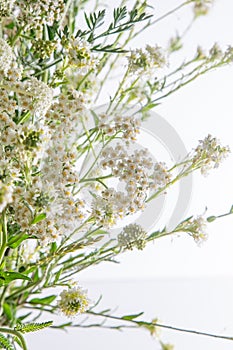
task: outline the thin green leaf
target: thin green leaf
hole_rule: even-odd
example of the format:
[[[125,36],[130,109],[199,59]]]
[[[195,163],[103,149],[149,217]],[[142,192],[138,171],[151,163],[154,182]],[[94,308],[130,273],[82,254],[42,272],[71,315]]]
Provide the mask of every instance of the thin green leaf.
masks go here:
[[[17,248],[23,241],[29,238],[29,237],[27,234],[23,234],[22,232],[17,235],[10,238],[8,242],[8,246],[13,249]]]
[[[45,219],[46,218],[46,214],[44,213],[40,213],[42,214],[39,214],[35,217],[31,223],[31,225],[36,224],[41,221]]]
[[[119,22],[126,17],[127,13],[127,9],[125,5],[124,7],[120,8],[118,8],[114,9],[113,15],[114,19],[114,27],[116,27]]]
[[[90,14],[88,18],[88,16],[85,12],[84,14],[85,20],[87,25],[90,30],[90,31],[94,31],[97,28],[101,26],[104,22],[103,19],[104,21],[105,14],[105,10],[102,10],[97,13],[94,13],[96,12]]]
[[[212,222],[216,220],[218,218],[215,216],[211,216],[207,218],[207,220],[208,222]]]
[[[18,279],[30,281],[32,280],[27,276],[23,274],[17,272],[5,271],[0,271],[0,286],[8,285],[11,282]]]
[[[4,313],[10,321],[11,319],[12,321],[13,315],[12,310],[10,305],[6,303],[3,303],[3,309]]]
[[[145,312],[141,312],[137,314],[128,315],[121,317],[123,320],[130,320],[128,321],[133,320],[143,315],[144,313]]]
[[[47,305],[51,304],[56,298],[58,296],[54,295],[52,295],[47,297],[41,298],[34,298],[29,301],[30,304],[34,304]]]

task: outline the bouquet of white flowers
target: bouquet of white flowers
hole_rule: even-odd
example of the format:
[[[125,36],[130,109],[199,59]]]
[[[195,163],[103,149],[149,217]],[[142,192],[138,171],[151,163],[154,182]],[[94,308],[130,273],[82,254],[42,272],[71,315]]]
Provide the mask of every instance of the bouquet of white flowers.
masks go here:
[[[208,135],[181,160],[173,164],[165,164],[163,160],[155,161],[148,149],[137,146],[136,141],[145,120],[150,117],[150,111],[168,96],[210,70],[231,63],[233,59],[233,47],[223,51],[215,44],[206,54],[199,46],[194,56],[175,67],[167,65],[173,52],[182,49],[182,35],[172,38],[166,51],[157,45],[142,48],[130,49],[129,43],[146,29],[186,6],[192,6],[194,19],[207,13],[213,1],[207,0],[188,0],[158,18],[154,16],[152,6],[146,1],[123,1],[112,12],[106,4],[85,0],[0,0],[0,240],[0,349],[27,349],[23,334],[49,327],[58,328],[79,327],[79,314],[85,313],[89,318],[85,318],[86,325],[93,318],[114,320],[115,325],[108,325],[112,329],[121,329],[128,326],[148,329],[151,334],[155,334],[157,327],[166,327],[156,320],[146,321],[141,319],[142,314],[116,316],[110,311],[98,311],[99,301],[90,301],[87,292],[75,281],[80,271],[104,261],[112,261],[127,250],[142,249],[150,242],[162,237],[179,233],[189,234],[198,244],[207,238],[206,225],[219,217],[209,216],[188,217],[171,229],[163,227],[159,230],[149,232],[134,220],[135,214],[147,210],[147,204],[168,191],[171,186],[195,171],[205,174],[220,164],[229,153],[229,147],[221,145],[215,137]],[[102,95],[111,81],[112,73],[117,66],[119,75],[109,100],[103,102]],[[58,312],[71,319],[60,325],[54,324],[50,319]],[[112,230],[121,222],[131,217],[131,221],[114,235]],[[43,313],[50,314],[47,322],[38,322],[38,317]],[[166,344],[158,337],[162,349],[172,349],[171,345]],[[101,327],[103,323],[94,321],[95,327]],[[233,213],[233,208],[224,216]]]

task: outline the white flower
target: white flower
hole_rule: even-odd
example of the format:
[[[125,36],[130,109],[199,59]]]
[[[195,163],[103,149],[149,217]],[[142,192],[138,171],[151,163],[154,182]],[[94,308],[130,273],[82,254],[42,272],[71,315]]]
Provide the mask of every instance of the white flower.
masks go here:
[[[117,202],[120,209],[120,213],[125,215],[134,213],[144,209],[146,199],[149,188],[149,171],[151,168],[153,163],[148,151],[145,149],[137,150],[131,153],[118,143],[114,148],[109,146],[105,148],[102,152],[101,167],[104,169],[110,169],[112,175],[120,180],[124,186],[124,195],[120,194],[121,201],[115,199],[116,193],[112,202]]]
[[[190,234],[198,245],[202,244],[203,242],[207,240],[208,236],[207,232],[206,231],[207,226],[207,222],[205,218],[202,216],[200,215],[195,218],[189,220],[187,224],[186,229],[187,230],[191,233]]]
[[[142,73],[146,74],[144,73],[150,74],[156,68],[160,68],[164,66],[166,62],[166,60],[164,54],[159,46],[155,45],[154,47],[147,45],[145,49],[140,49],[132,50],[130,54],[131,55],[127,57],[128,59],[128,68],[131,74],[139,73],[138,74]]]
[[[8,204],[12,202],[13,188],[13,186],[9,184],[4,184],[0,179],[0,213],[2,212],[7,205]]]
[[[97,63],[96,59],[91,51],[91,47],[89,43],[86,40],[78,38],[73,38],[69,43],[68,50],[68,54],[69,64],[78,68],[78,73],[81,75],[85,75],[87,72],[96,67]]]
[[[87,76],[86,76],[84,81],[83,79],[83,74],[80,74],[79,70],[76,69],[76,67],[71,67],[66,70],[66,77],[68,80],[68,84],[74,89],[78,88],[79,92],[82,92],[84,98],[88,104],[94,104],[94,101],[95,97],[98,93],[100,86],[100,80],[95,71]]]
[[[3,71],[4,74],[6,74],[11,65],[11,64],[13,60],[13,53],[12,48],[8,45],[6,41],[2,39],[0,39],[0,70]]]
[[[58,228],[57,225],[56,220],[52,219],[47,219],[47,218],[34,225],[30,226],[30,234],[35,236],[39,239],[40,243],[40,244],[45,246],[52,242],[57,241],[59,238],[63,233],[59,226]]]
[[[208,236],[207,231],[206,233],[207,224],[207,220],[201,215],[200,215],[195,218],[191,217],[192,218],[187,219],[179,224],[174,231],[175,232],[185,232],[189,234],[195,241],[198,245],[200,245],[205,241],[207,240]]]
[[[208,13],[210,8],[214,1],[215,0],[193,0],[195,1],[194,8],[194,14],[197,18],[199,16],[206,15]]]
[[[204,140],[200,140],[198,146],[196,147],[193,159],[193,163],[196,167],[201,169],[201,173],[205,175],[207,174],[209,170],[213,168],[217,168],[222,161],[229,155],[230,151],[229,147],[227,146],[221,146],[219,140],[215,138],[210,135],[208,135]]]
[[[122,139],[126,141],[135,141],[137,136],[138,133],[139,135],[140,129],[139,130],[140,124],[141,124],[139,119],[135,118],[134,116],[130,117],[119,116],[115,116],[111,119],[109,116],[105,115],[100,115],[99,118],[100,118],[100,122],[98,126],[101,131],[105,134],[109,136],[119,133],[123,134],[122,135]]]
[[[135,247],[140,250],[144,249],[144,248],[146,244],[146,240],[147,234],[141,226],[137,224],[132,224],[125,226],[123,230],[118,236],[118,245],[128,250],[131,250]]]
[[[13,6],[15,2],[15,0],[0,0],[0,18],[3,17],[10,16],[11,12],[12,12]]]
[[[90,305],[90,301],[87,297],[87,291],[82,289],[81,287],[76,287],[66,290],[62,291],[60,295],[60,301],[59,299],[57,305],[61,313],[70,318],[72,318],[80,314],[84,313],[89,309]]]
[[[151,174],[152,182],[150,185],[151,188],[158,189],[165,186],[170,182],[171,178],[171,174],[169,174],[166,164],[163,162],[159,162],[161,163],[156,163],[154,166],[154,170],[152,176]]]
[[[18,8],[18,16],[23,25],[25,25],[27,29],[33,28],[38,30],[43,24],[47,24],[52,26],[55,21],[59,21],[61,19],[63,12],[65,8],[64,1],[62,0],[29,0],[25,1],[19,0],[15,0]]]
[[[35,240],[27,240],[22,243],[20,253],[20,260],[21,258],[23,265],[24,263],[29,264],[36,264],[40,257],[40,253],[41,247],[38,246],[38,242]]]
[[[33,77],[29,78],[31,79],[25,80],[22,84],[22,89],[25,90],[25,95],[22,96],[28,96],[32,98],[32,103],[30,100],[29,102],[31,105],[32,111],[39,116],[44,116],[51,105],[53,100],[53,89],[43,82]],[[25,100],[24,103],[26,102]]]
[[[118,209],[113,196],[109,198],[109,196],[107,199],[100,196],[95,196],[97,197],[93,199],[92,204],[92,208],[91,217],[95,219],[95,223],[102,226],[106,228],[108,228],[116,224],[116,222],[119,217],[119,213],[117,209]]]

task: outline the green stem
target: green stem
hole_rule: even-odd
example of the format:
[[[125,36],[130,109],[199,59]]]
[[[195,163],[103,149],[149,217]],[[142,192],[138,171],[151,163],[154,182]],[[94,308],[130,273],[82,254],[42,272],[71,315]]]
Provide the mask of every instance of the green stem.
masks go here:
[[[90,178],[86,179],[84,178],[78,182],[81,182],[79,183],[86,182],[92,182],[102,180],[107,179],[113,176],[111,175],[113,174],[110,174],[108,175],[96,178]]]
[[[26,291],[31,288],[32,288],[33,291],[33,287],[34,288],[41,283],[42,279],[39,280],[39,281],[32,283],[29,284],[23,287],[19,288],[13,293],[9,295],[6,299],[13,299],[19,295],[24,293]],[[31,290],[30,292],[32,292]]]
[[[26,342],[25,341],[23,337],[20,332],[17,331],[12,329],[4,328],[0,327],[0,333],[4,333],[9,334],[15,336],[19,339],[22,346],[22,348],[23,350],[27,350]]]
[[[33,75],[35,76],[39,76],[45,72],[47,70],[58,63],[62,61],[62,58],[59,58],[57,59],[46,66],[41,70],[38,72]]]
[[[4,297],[8,288],[8,286],[5,286],[2,291],[0,295],[0,316],[2,313],[4,301]]]
[[[202,75],[206,73],[211,70],[221,66],[225,64],[225,62],[220,62],[210,66],[205,67],[202,71],[201,69],[203,66],[203,64],[200,65],[192,70],[192,71],[181,77],[168,84],[165,88],[166,89],[171,86],[173,86],[179,83],[177,87],[176,85],[173,89],[172,87],[167,93],[150,101],[150,103],[157,103],[161,100],[169,96],[180,89],[193,81]],[[142,107],[134,114],[142,112],[147,107],[148,103],[147,103]],[[187,78],[187,80],[183,82],[181,81]],[[194,76],[191,75],[195,74],[194,75]]]
[[[21,27],[17,32],[15,36],[13,38],[11,42],[12,47],[13,47],[18,39],[21,35],[21,34],[23,31],[25,27]]]
[[[5,252],[7,245],[7,219],[5,209],[2,214],[1,232],[0,253],[0,265],[1,265]]]
[[[94,161],[88,170],[85,174],[80,181],[84,181],[82,180],[85,179],[92,170],[96,164],[101,155],[103,150],[115,137],[116,136],[112,136],[103,146],[102,148],[96,157]]]
[[[186,1],[180,5],[174,8],[163,15],[154,20],[153,22],[149,21],[144,27],[134,34],[133,38],[137,37],[139,35],[143,32],[148,28],[153,25],[156,24],[164,19],[169,16],[173,14],[177,11],[181,9],[183,7],[195,1],[193,0],[190,0]]]
[[[90,146],[90,148],[92,152],[95,159],[97,158],[95,150],[93,146],[93,144],[91,140],[89,130],[87,129],[85,124],[83,118],[81,118],[81,122],[84,130],[86,134],[88,142]]]
[[[116,92],[115,93],[114,97],[111,100],[109,104],[109,106],[106,112],[107,113],[109,113],[114,102],[120,93],[123,86],[129,73],[129,69],[127,69],[123,77],[123,78],[120,83]],[[117,105],[118,107],[118,104],[121,102],[118,102]]]
[[[111,72],[114,67],[120,56],[118,53],[115,57],[115,59],[111,62],[107,72],[106,73],[100,84],[100,87],[96,97],[95,102],[96,103],[102,91],[104,85]],[[123,49],[128,43],[131,39],[133,34],[134,28],[132,28],[129,34],[128,38],[127,38],[122,46]],[[102,66],[102,70],[105,67],[108,61],[110,56],[107,54],[105,54],[103,58],[105,60]],[[123,34],[124,33],[119,33],[114,43],[114,47],[118,43]]]
[[[66,4],[65,9],[62,16],[61,20],[59,22],[59,28],[60,30],[65,19],[70,6],[73,1],[74,0],[68,0]]]
[[[126,320],[126,321],[134,324],[140,327],[143,326],[152,326],[150,325],[157,327],[164,328],[176,331],[182,332],[211,337],[228,340],[233,340],[233,337],[229,336],[220,335],[204,332],[193,330],[175,327],[158,323],[156,322],[149,322],[132,320]],[[114,320],[120,321],[124,321],[124,318],[105,314],[98,313],[91,311],[87,311],[86,313],[91,315],[96,316],[113,319]]]

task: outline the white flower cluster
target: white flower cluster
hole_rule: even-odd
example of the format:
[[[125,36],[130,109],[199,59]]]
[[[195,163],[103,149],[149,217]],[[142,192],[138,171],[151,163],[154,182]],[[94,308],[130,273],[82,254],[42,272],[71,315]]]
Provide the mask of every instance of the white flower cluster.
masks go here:
[[[146,240],[147,234],[146,232],[140,225],[136,224],[131,224],[126,226],[125,226],[123,230],[118,236],[118,245],[123,248],[127,250],[131,250],[135,247],[140,250],[144,249],[146,245]]]
[[[212,135],[208,135],[204,140],[200,140],[198,146],[196,147],[193,159],[193,163],[196,167],[200,168],[201,172],[203,175],[207,175],[209,170],[215,168],[217,168],[222,161],[229,155],[230,150],[228,146],[221,146],[220,142],[216,138],[211,136]]]
[[[144,204],[149,188],[149,179],[148,172],[152,167],[153,164],[147,149],[136,150],[131,155],[122,145],[118,144],[114,148],[110,146],[105,148],[102,152],[101,168],[106,169],[110,169],[113,176],[117,178],[121,181],[125,183],[125,194],[123,191],[121,194],[121,198],[117,198],[118,205],[122,202],[122,208],[124,215],[126,212],[131,213],[144,209]],[[113,202],[115,199],[113,197]],[[119,197],[119,191],[118,194]]]
[[[33,77],[29,79],[24,81],[19,87],[20,90],[22,90],[22,93],[20,94],[22,109],[29,110],[40,117],[44,116],[52,103],[53,99],[53,89],[52,89],[46,84]]]
[[[71,288],[67,290],[63,290],[60,295],[60,300],[58,300],[57,305],[61,313],[70,318],[72,318],[80,314],[84,313],[89,309],[90,305],[90,301],[87,297],[87,291],[82,289],[83,288],[76,286],[78,287]]]
[[[0,0],[0,18],[2,17],[6,17],[11,15],[15,1],[16,0]]]
[[[7,205],[8,204],[12,202],[13,198],[12,199],[13,191],[13,186],[9,184],[4,184],[0,179],[0,213],[2,212]]]
[[[68,85],[73,89],[78,89],[78,91],[82,92],[85,99],[86,103],[92,105],[94,104],[94,100],[93,96],[97,95],[98,91],[100,87],[100,81],[94,72],[87,75],[83,81],[83,74],[79,74],[79,71],[74,67],[70,67],[65,71],[66,77],[68,81]]]
[[[140,131],[140,127],[141,123],[139,119],[133,116],[131,117],[118,116],[118,115],[113,117],[111,120],[107,114],[104,114],[100,115],[100,121],[98,126],[101,131],[108,136],[117,135],[115,134],[121,133],[122,135],[122,139],[126,141],[135,141],[137,135]]]
[[[109,146],[102,151],[101,157],[100,168],[102,172],[107,171],[107,173],[111,172],[109,176],[114,178],[118,183],[122,185],[122,190],[120,191],[112,187],[104,190],[92,200],[92,211],[91,215],[99,225],[106,227],[114,226],[118,220],[128,215],[133,214],[144,209],[146,200],[150,190],[156,191],[165,186],[169,183],[171,177],[164,163],[156,163],[153,169],[153,162],[147,149],[135,150],[131,152],[123,146],[118,143],[115,147]]]
[[[69,161],[73,160],[73,156],[69,159],[69,154],[63,153],[63,158],[57,157],[56,152],[52,153],[47,150],[49,155],[47,158],[42,155],[38,160],[37,166],[40,166],[41,160],[44,159],[40,171],[40,176],[31,179],[26,188],[25,187],[17,186],[14,193],[11,207],[14,214],[14,221],[18,223],[21,228],[30,234],[37,237],[43,245],[47,244],[62,237],[64,233],[69,234],[77,227],[78,223],[82,222],[86,216],[85,202],[81,200],[72,194],[72,188],[78,186],[78,178],[76,170],[73,167],[68,170],[69,166]],[[32,225],[32,222],[38,213],[46,213],[46,218]]]
[[[25,240],[20,247],[20,258],[22,265],[27,264],[30,262],[31,264],[35,264],[39,261],[41,249],[42,248],[38,246],[36,241],[34,240]]]
[[[40,171],[40,176],[33,180],[31,194],[28,187],[28,194],[21,195],[19,201],[21,211],[16,207],[15,212],[18,220],[23,223],[30,233],[36,236],[40,239],[41,243],[46,244],[57,239],[65,234],[68,235],[76,228],[78,224],[84,220],[87,214],[85,202],[76,195],[73,195],[74,189],[77,191],[79,186],[79,176],[76,165],[76,160],[78,157],[75,140],[77,139],[80,121],[80,113],[82,114],[85,109],[85,105],[81,95],[68,91],[67,94],[62,93],[57,101],[55,101],[50,109],[47,113],[44,121],[49,131],[49,138],[47,142],[47,146],[44,150],[44,154],[40,157],[38,166]],[[25,207],[31,207],[31,212],[46,212],[46,219],[45,219],[30,227],[30,223],[33,218],[31,213]],[[25,213],[23,218],[23,208]]]
[[[24,1],[20,0],[16,0],[16,7],[21,23],[26,26],[27,29],[33,28],[36,29],[40,29],[43,24],[53,25],[54,22],[60,20],[64,11],[65,6],[63,0],[30,0]]]
[[[157,45],[153,47],[149,45],[147,45],[145,49],[140,49],[132,50],[130,54],[131,55],[127,57],[128,59],[128,68],[131,74],[141,74],[139,73],[148,74],[152,74],[150,73],[154,71],[154,69],[163,67],[166,63],[166,60],[161,48]]]
[[[208,233],[206,231],[207,226],[207,222],[205,218],[202,216],[200,215],[195,218],[193,218],[187,221],[184,226],[185,230],[186,231],[190,234],[198,245],[200,245],[205,241],[206,241],[208,237]]]
[[[69,89],[66,93],[61,93],[58,98],[53,104],[48,112],[47,111],[46,118],[50,125],[52,124],[56,129],[56,133],[54,136],[54,138],[60,139],[60,143],[66,136],[66,139],[74,139],[70,136],[77,133],[77,128],[79,131],[80,123],[81,119],[87,115],[86,110],[86,102],[83,94],[73,89]]]
[[[165,186],[169,183],[171,179],[171,175],[168,171],[166,164],[163,162],[157,162],[159,163],[155,163],[153,172],[151,176],[152,182],[150,185],[151,188],[156,189],[156,190]]]
[[[80,75],[84,75],[89,71],[95,68],[98,62],[97,60],[91,51],[91,47],[89,43],[86,40],[78,38],[74,38],[69,41],[69,43],[67,49],[69,64],[77,68]]]
[[[17,67],[12,64],[10,68],[8,65],[7,76],[2,82],[2,90],[6,90],[7,94],[3,92],[3,96],[0,96],[0,102],[3,102],[6,108],[6,103],[10,104],[9,105],[9,110],[13,109],[11,108],[12,102],[15,107],[16,101],[9,97],[9,93],[15,93],[17,96],[17,106],[18,114],[21,114],[26,111],[29,111],[37,117],[43,117],[52,103],[53,99],[53,89],[43,82],[33,77],[20,82],[21,76],[20,67],[18,72],[12,80],[8,79],[12,76],[9,74],[14,74]],[[8,111],[8,108],[3,109]],[[0,59],[1,61],[1,54]]]
[[[8,45],[6,41],[2,39],[0,39],[0,74],[2,71],[4,75],[6,75],[10,67],[14,57],[13,54],[12,48]]]
[[[17,223],[21,229],[38,238],[42,244],[46,244],[57,239],[66,233],[68,236],[87,215],[84,201],[72,193],[74,188],[78,189],[79,177],[75,162],[78,157],[75,142],[82,127],[80,120],[85,117],[85,102],[82,95],[75,91],[70,91],[60,94],[59,99],[52,104],[53,96],[53,90],[44,83],[34,78],[22,81],[14,81],[4,80],[1,91],[0,100],[0,135],[1,139],[0,156],[0,175],[4,182],[16,181],[15,189],[11,206],[12,223]],[[35,217],[46,212],[46,218],[33,224]],[[3,207],[7,203],[8,197],[2,196]],[[20,122],[15,121],[16,115]],[[34,171],[38,176],[33,175]]]

